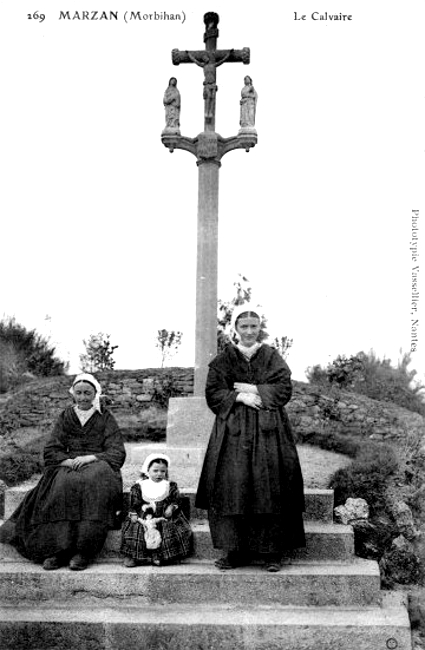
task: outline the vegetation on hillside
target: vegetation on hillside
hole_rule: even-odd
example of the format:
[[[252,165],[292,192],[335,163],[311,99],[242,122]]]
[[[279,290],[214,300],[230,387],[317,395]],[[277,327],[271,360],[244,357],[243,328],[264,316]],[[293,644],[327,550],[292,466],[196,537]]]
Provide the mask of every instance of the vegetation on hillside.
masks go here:
[[[406,431],[402,440],[374,440],[369,438],[367,428],[356,436],[334,432],[331,426],[323,431],[319,431],[307,439],[309,443],[350,456],[353,460],[351,465],[336,472],[328,485],[335,491],[335,505],[343,505],[349,497],[365,499],[370,507],[370,519],[354,523],[356,552],[359,556],[379,561],[384,585],[425,583],[425,546],[418,532],[425,522],[425,438],[423,433]],[[326,367],[314,366],[308,369],[307,375],[310,382],[322,387],[323,391],[337,400],[340,389],[394,404],[425,416],[424,387],[417,379],[415,370],[409,368],[411,358],[409,354],[403,354],[396,366],[388,359],[379,359],[374,352],[361,352],[351,357],[340,355]],[[412,518],[412,526],[406,537],[400,533],[394,512],[401,505]]]
[[[5,317],[0,323],[0,393],[4,393],[28,380],[28,377],[45,377],[64,374],[67,369],[67,364],[58,358],[54,347],[34,329],[30,330],[16,321],[14,317]]]
[[[403,353],[395,366],[389,358],[380,359],[373,350],[367,353],[363,351],[351,356],[339,355],[325,367],[317,365],[308,368],[306,372],[307,377],[310,382],[322,386],[325,390],[331,387],[336,387],[364,395],[373,399],[390,402],[425,416],[425,386],[417,380],[417,371],[409,368],[411,361],[411,353]]]

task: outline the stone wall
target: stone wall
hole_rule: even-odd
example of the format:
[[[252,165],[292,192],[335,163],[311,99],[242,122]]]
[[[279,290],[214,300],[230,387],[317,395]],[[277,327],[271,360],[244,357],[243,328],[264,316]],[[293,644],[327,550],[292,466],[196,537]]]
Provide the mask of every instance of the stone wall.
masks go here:
[[[125,434],[130,437],[153,433],[157,435],[165,433],[168,396],[185,396],[193,394],[193,369],[187,368],[165,369],[117,370],[100,373],[96,375],[102,386],[105,403],[116,417]],[[14,437],[25,430],[38,429],[40,434],[49,431],[58,414],[73,401],[69,391],[72,379],[68,377],[56,377],[30,382],[18,390],[10,394],[8,399],[0,407],[0,436]]]
[[[335,389],[327,394],[317,386],[295,381],[293,396],[287,407],[288,413],[298,440],[307,439],[315,433],[329,430],[344,434],[362,435],[376,439],[404,439],[408,433],[425,435],[425,419],[420,415],[386,402],[381,402],[356,394]],[[187,396],[193,393],[193,368],[167,368],[165,369],[117,370],[98,374],[105,396],[105,402],[114,413],[126,436],[135,439],[145,438],[160,439],[165,435],[167,413],[166,404],[169,396]],[[70,377],[58,377],[44,380],[33,381],[11,395],[0,407],[0,442],[12,439],[20,446],[25,444],[36,435],[43,436],[49,431],[58,414],[70,401],[69,389]]]
[[[385,440],[404,441],[407,435],[423,437],[425,444],[425,417],[389,402],[373,400],[365,396],[335,388],[325,393],[322,388],[314,385],[300,382],[294,382],[294,389],[292,398],[287,407],[288,413],[295,431],[300,439],[306,439],[315,433],[326,431],[331,431],[345,435],[364,436],[377,440]]]

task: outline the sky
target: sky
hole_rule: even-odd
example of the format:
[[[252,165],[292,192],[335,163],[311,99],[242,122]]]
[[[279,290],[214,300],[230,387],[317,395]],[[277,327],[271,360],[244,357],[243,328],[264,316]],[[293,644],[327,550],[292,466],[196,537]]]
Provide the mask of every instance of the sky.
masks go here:
[[[182,345],[172,365],[194,365],[197,191],[198,175],[195,157],[184,151],[169,152],[160,141],[165,122],[162,99],[170,77],[176,76],[182,100],[181,133],[192,138],[203,130],[202,70],[194,65],[172,66],[171,49],[203,49],[204,13],[212,10],[220,15],[218,47],[222,49],[251,47],[251,64],[224,64],[217,70],[217,132],[225,138],[238,134],[239,102],[245,74],[251,75],[258,97],[256,123],[258,145],[248,153],[240,149],[224,156],[220,173],[218,275],[218,296],[231,301],[239,274],[248,278],[255,302],[263,306],[271,336],[288,336],[294,340],[287,360],[295,379],[304,380],[306,367],[330,362],[338,355],[370,350],[395,361],[412,346],[412,325],[417,319],[411,366],[425,382],[425,260],[423,30],[425,7],[421,0],[294,1],[272,3],[186,0],[145,3],[123,0],[108,4],[94,0],[89,5],[63,0],[22,1],[2,0],[0,7],[0,44],[2,100],[0,110],[0,236],[0,318],[13,316],[23,325],[46,335],[73,372],[77,372],[84,339],[101,331],[110,336],[117,368],[159,367],[161,355],[155,345],[158,329],[183,331]],[[118,11],[119,20],[60,20],[60,11]],[[312,19],[342,11],[353,18],[343,21]],[[125,12],[141,11],[142,20],[124,21]],[[412,305],[412,279],[418,280],[419,299]],[[412,210],[419,210],[413,234]],[[38,9],[45,19],[28,18]],[[145,18],[156,11],[163,19]],[[412,261],[412,236],[417,259]],[[182,19],[168,20],[164,12]]]

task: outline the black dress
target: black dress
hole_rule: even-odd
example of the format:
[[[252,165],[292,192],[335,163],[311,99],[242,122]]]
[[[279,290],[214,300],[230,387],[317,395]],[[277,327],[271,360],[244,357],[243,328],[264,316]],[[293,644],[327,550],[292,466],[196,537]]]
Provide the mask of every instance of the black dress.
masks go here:
[[[196,507],[207,509],[214,547],[227,551],[249,551],[253,553],[282,554],[289,549],[305,546],[305,539],[302,513],[304,509],[303,480],[297,451],[284,405],[289,401],[292,393],[291,373],[286,363],[275,349],[263,343],[249,361],[235,345],[230,345],[210,363],[206,389],[207,403],[216,416],[203,465],[196,498]],[[258,410],[236,401],[237,394],[233,387],[236,381],[256,385],[264,407]]]
[[[25,497],[22,503],[0,530],[0,540],[15,545],[21,554],[37,562],[57,554],[78,552],[93,558],[102,548],[108,530],[116,525],[116,515],[122,506],[122,480],[120,471],[125,459],[125,448],[117,422],[109,410],[96,411],[82,427],[73,407],[69,407],[62,412],[44,449],[45,470],[39,482]],[[63,460],[89,454],[96,454],[97,460],[76,471],[59,465]]]

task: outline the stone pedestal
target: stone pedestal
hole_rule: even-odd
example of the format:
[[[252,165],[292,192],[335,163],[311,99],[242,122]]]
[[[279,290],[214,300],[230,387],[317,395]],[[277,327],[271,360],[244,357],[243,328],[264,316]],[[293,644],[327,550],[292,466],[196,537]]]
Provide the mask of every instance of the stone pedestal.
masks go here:
[[[169,402],[166,440],[166,444],[136,444],[129,449],[128,462],[135,466],[140,467],[148,454],[158,452],[164,453],[169,456],[171,465],[171,476],[178,484],[180,488],[196,490],[209,437],[214,421],[214,415],[208,408],[204,397],[193,397],[171,398]]]
[[[191,397],[171,398],[169,402],[168,413],[167,431],[166,436],[167,447],[173,448],[178,447],[196,447],[205,450],[214,421],[214,415],[207,406],[205,397]]]

